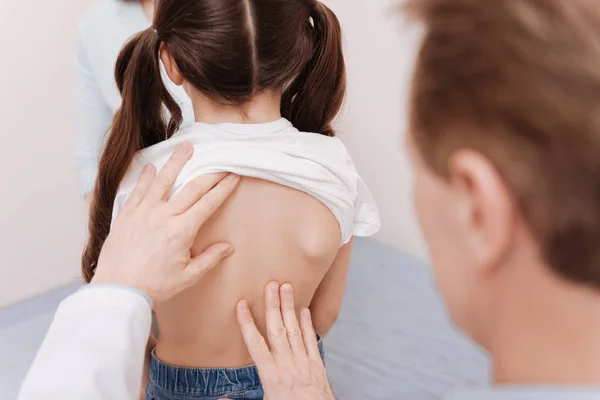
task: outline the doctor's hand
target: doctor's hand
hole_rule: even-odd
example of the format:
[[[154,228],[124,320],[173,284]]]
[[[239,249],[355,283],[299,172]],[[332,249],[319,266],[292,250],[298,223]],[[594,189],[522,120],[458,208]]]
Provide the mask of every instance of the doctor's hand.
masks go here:
[[[92,283],[107,283],[124,285],[141,290],[149,296],[155,305],[162,303],[197,283],[210,270],[234,252],[229,243],[219,243],[210,247],[203,253],[195,257],[191,256],[191,247],[200,228],[219,208],[233,192],[239,182],[239,176],[224,173],[201,176],[188,184],[176,195],[168,199],[174,183],[186,163],[192,157],[193,147],[188,144],[181,144],[158,175],[153,165],[147,165],[143,170],[136,187],[131,194],[123,211],[118,217],[103,247]]]
[[[257,367],[267,400],[335,400],[334,396],[326,375],[326,370],[318,348],[317,336],[313,327],[309,309],[302,310],[299,324],[295,310],[293,288],[289,283],[281,286],[276,282],[271,282],[266,288],[265,295],[267,328],[270,350],[255,324],[247,303],[244,299],[238,303],[237,314],[240,327],[250,354]]]

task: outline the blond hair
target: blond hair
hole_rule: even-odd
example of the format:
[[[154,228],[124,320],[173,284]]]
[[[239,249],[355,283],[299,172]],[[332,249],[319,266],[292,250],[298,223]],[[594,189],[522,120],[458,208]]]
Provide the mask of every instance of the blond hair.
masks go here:
[[[426,32],[418,58],[411,96],[410,127],[416,146],[428,165],[439,175],[446,177],[449,157],[458,149],[469,148],[484,154],[495,166],[516,198],[523,216],[539,243],[544,256],[552,269],[568,279],[600,288],[600,3],[596,0],[408,0],[405,7],[411,17],[423,22]]]

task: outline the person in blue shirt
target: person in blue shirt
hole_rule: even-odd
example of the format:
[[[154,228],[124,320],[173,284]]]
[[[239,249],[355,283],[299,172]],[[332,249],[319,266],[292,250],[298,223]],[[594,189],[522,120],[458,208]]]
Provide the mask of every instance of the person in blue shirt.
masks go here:
[[[114,115],[121,104],[121,97],[114,78],[114,68],[120,51],[129,38],[151,26],[153,18],[155,5],[153,0],[99,0],[84,14],[78,23],[76,52],[75,57],[75,87],[76,91],[75,102],[77,135],[76,152],[76,167],[82,196],[90,202],[98,170],[99,161]],[[184,126],[193,123],[194,119],[192,104],[182,88],[175,85],[165,76],[163,81],[168,91],[182,108]]]

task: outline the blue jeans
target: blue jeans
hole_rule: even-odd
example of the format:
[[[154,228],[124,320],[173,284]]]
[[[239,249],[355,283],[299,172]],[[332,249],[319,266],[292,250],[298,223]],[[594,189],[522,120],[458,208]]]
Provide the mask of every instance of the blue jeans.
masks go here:
[[[233,400],[263,400],[264,394],[256,367],[252,366],[236,368],[193,368],[173,366],[162,362],[158,359],[153,350],[150,368],[150,382],[146,389],[146,400],[190,400],[194,399],[215,400],[222,398],[227,398]],[[323,343],[319,340],[319,349],[324,360],[324,354]]]

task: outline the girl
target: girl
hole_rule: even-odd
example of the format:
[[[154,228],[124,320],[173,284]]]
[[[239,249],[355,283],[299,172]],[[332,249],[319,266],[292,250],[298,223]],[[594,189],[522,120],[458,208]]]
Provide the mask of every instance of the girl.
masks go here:
[[[297,308],[310,307],[317,332],[322,337],[331,329],[340,311],[354,235],[373,235],[379,228],[379,216],[375,205],[341,141],[335,138],[331,123],[341,108],[345,93],[346,78],[339,22],[330,9],[313,0],[162,0],[157,3],[153,27],[136,35],[125,45],[117,61],[115,74],[122,101],[100,162],[90,221],[90,239],[83,256],[83,273],[88,282],[93,275],[99,253],[113,219],[122,209],[144,164],[153,163],[160,169],[176,146],[184,142],[194,145],[194,155],[175,184],[174,192],[202,173],[230,172],[243,176],[237,191],[221,210],[198,232],[193,253],[198,253],[217,242],[230,241],[236,253],[194,287],[166,304],[156,305],[159,339],[151,361],[147,399],[213,398],[250,399],[263,397],[258,378],[238,328],[234,310],[239,298],[248,299],[255,315],[263,315],[263,288],[271,279],[294,284]],[[181,130],[182,112],[161,81],[160,59],[171,81],[185,90],[193,105],[196,123]],[[256,322],[263,333],[267,330],[263,319]]]

